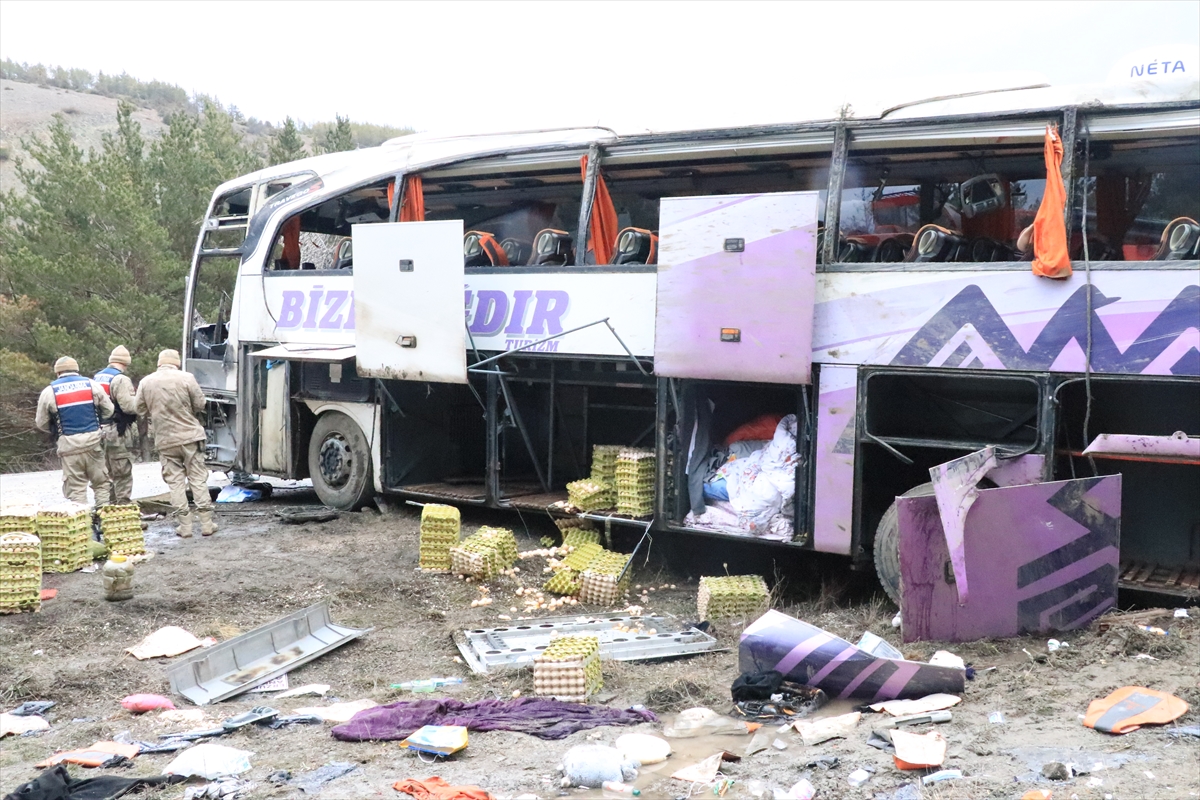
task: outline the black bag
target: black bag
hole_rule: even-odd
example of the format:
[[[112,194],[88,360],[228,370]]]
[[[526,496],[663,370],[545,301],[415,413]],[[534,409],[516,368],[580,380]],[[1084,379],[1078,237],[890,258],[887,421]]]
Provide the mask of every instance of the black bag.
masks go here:
[[[735,703],[750,700],[769,700],[771,695],[779,693],[783,680],[783,674],[777,671],[772,670],[760,672],[747,672],[740,675],[733,683],[731,689],[732,698]]]

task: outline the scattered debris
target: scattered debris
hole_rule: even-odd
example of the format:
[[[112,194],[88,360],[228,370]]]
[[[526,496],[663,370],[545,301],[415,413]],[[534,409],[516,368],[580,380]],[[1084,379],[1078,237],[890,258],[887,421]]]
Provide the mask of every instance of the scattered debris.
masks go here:
[[[1190,617],[1188,610],[1185,608],[1175,608],[1173,615],[1174,618],[1182,618],[1186,619]]]
[[[0,718],[0,738],[10,735],[23,735],[27,733],[50,729],[49,723],[42,716],[34,715],[25,716],[12,713],[1,713]]]
[[[293,524],[322,523],[335,520],[340,516],[340,512],[336,509],[325,507],[314,509],[301,507],[294,509],[286,509],[275,512],[275,517],[285,524]]]
[[[44,588],[40,590],[40,600],[44,602],[53,599],[58,595],[58,588]]]
[[[257,685],[249,691],[256,693],[275,692],[285,690],[289,688],[289,681],[288,676],[284,674],[263,683]]]
[[[1041,771],[1042,776],[1048,780],[1057,781],[1062,781],[1069,780],[1072,776],[1072,772],[1069,766],[1061,762],[1055,761],[1044,764]]]
[[[799,720],[792,726],[801,737],[805,745],[814,745],[835,738],[847,738],[862,718],[862,713],[857,711],[841,715],[815,720]]]
[[[600,788],[605,782],[615,782],[619,783],[636,779],[638,772],[638,761],[629,758],[616,748],[598,745],[577,745],[566,752],[558,769],[563,775],[562,787]]]
[[[619,736],[613,746],[629,760],[637,760],[642,766],[646,766],[662,762],[671,756],[672,750],[670,743],[663,739],[652,735],[635,733]]]
[[[697,707],[681,711],[673,721],[663,728],[663,735],[670,738],[691,738],[707,735],[745,735],[756,730],[758,726],[751,728],[749,723],[720,715],[706,707]]]
[[[944,650],[938,650],[929,659],[928,663],[932,665],[950,667],[964,670],[967,668],[964,660],[959,656]]]
[[[939,770],[923,777],[921,783],[925,785],[951,780],[961,779],[963,775],[962,771],[958,769]]]
[[[1162,731],[1173,738],[1193,737],[1200,738],[1200,726],[1186,726],[1182,727],[1175,727],[1166,729]]]
[[[56,701],[27,701],[8,712],[9,715],[20,717],[37,715],[41,716],[48,710],[56,705]]]
[[[301,774],[289,782],[303,793],[310,794],[319,792],[324,784],[342,777],[358,768],[357,764],[346,762],[332,762],[320,768]]]
[[[221,701],[245,692],[257,685],[321,656],[369,632],[372,629],[354,629],[334,624],[329,617],[329,599],[216,645],[205,652],[171,665],[167,672],[172,691],[182,695],[198,706]],[[246,652],[264,653],[260,657],[248,663],[237,655]]]
[[[342,702],[323,707],[309,707],[296,709],[297,714],[315,716],[326,722],[345,723],[352,719],[357,713],[379,706],[374,701],[367,699],[361,699],[356,701]]]
[[[262,492],[257,489],[251,489],[230,484],[221,489],[216,498],[216,503],[238,503],[258,501],[262,498]]]
[[[947,694],[932,694],[918,699],[894,700],[871,704],[870,708],[876,712],[885,712],[893,716],[906,716],[950,708],[961,702],[961,697]]]
[[[940,724],[952,721],[952,715],[950,711],[941,710],[922,714],[917,714],[887,719],[880,723],[879,727],[884,730],[906,726],[924,724]]]
[[[251,769],[249,758],[251,752],[212,743],[202,743],[184,751],[164,768],[164,774],[203,778],[210,780],[243,773]]]
[[[444,779],[435,776],[424,780],[410,779],[401,780],[393,784],[393,790],[410,795],[418,800],[494,800],[492,795],[480,787],[473,785],[456,785],[448,784]]]
[[[1056,652],[1060,649],[1070,647],[1069,642],[1057,640],[1052,638],[1047,641],[1047,650],[1052,653]]]
[[[858,768],[849,775],[847,779],[851,787],[857,788],[869,781],[871,776],[867,770],[863,768]]]
[[[785,792],[777,791],[773,793],[774,800],[812,800],[815,796],[816,790],[812,783],[806,779],[802,779]]]
[[[893,646],[881,637],[868,631],[864,632],[856,646],[864,652],[875,656],[892,659],[904,659],[903,654]]]
[[[1097,624],[1097,629],[1101,632],[1105,632],[1117,626],[1133,626],[1143,623],[1147,623],[1159,619],[1172,616],[1173,611],[1163,608],[1152,609],[1133,612],[1125,612],[1113,611],[1106,614],[1100,618]]]
[[[39,769],[63,763],[69,763],[87,767],[103,767],[112,766],[133,758],[139,753],[139,749],[136,745],[124,744],[112,741],[98,741],[90,747],[57,753],[49,758],[35,765]]]
[[[439,690],[448,685],[460,685],[465,681],[460,677],[436,677],[422,680],[404,682],[397,684],[390,684],[390,688],[408,691],[415,694],[422,693],[431,693]]]
[[[280,699],[312,695],[324,697],[331,687],[327,684],[307,684],[299,687],[288,689],[277,694],[275,699]]]
[[[121,701],[122,707],[131,712],[139,714],[158,709],[172,710],[176,708],[171,700],[161,695],[153,694],[134,694],[126,697]]]
[[[155,631],[147,636],[137,645],[125,650],[139,660],[162,657],[174,657],[197,648],[205,646],[205,641],[215,645],[215,639],[201,640],[183,628],[175,626],[166,626]]]
[[[80,779],[71,777],[65,765],[57,765],[41,774],[36,778],[14,789],[8,798],[68,798],[72,796],[92,798],[113,798],[122,797],[141,788],[182,782],[186,778],[171,775],[128,778],[111,775],[102,775]]]
[[[683,781],[704,784],[712,783],[716,778],[719,772],[723,758],[723,752],[718,752],[694,764],[689,765],[678,770],[671,774],[671,778]]]
[[[399,743],[400,748],[445,757],[466,748],[468,744],[468,729],[463,726],[448,725],[444,726],[425,725]]]
[[[1173,695],[1142,687],[1125,686],[1102,699],[1093,700],[1089,705],[1083,722],[1085,726],[1108,733],[1123,734],[1133,731],[1146,724],[1164,724],[1173,721],[1189,711],[1189,704]]]
[[[254,783],[234,778],[230,778],[209,783],[202,786],[190,786],[185,789],[183,800],[238,800],[249,795],[255,787]]]
[[[988,721],[991,724],[997,724],[1002,725],[1007,723],[1004,715],[1001,711],[994,711],[989,714]]]
[[[902,770],[923,769],[940,766],[945,761],[947,745],[945,738],[938,731],[930,731],[924,734],[919,734],[897,729],[892,732],[892,742],[895,748],[894,759],[897,768]]]

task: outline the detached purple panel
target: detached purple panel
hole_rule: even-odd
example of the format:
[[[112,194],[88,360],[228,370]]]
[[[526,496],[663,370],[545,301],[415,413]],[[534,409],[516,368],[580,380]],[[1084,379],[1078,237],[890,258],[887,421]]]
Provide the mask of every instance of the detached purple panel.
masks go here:
[[[971,586],[969,600],[960,606],[955,585],[947,580],[949,558],[935,497],[918,497],[898,499],[901,579],[901,604],[904,640],[960,641],[1077,629],[1087,624],[1116,603],[1118,575],[1121,475],[981,490],[966,519],[964,534],[965,563]]]
[[[857,366],[821,365],[819,375],[819,392],[817,402],[817,427],[813,543],[816,551],[850,555],[853,507],[856,408],[857,404]]]
[[[788,680],[823,689],[829,697],[860,698],[875,701],[903,698],[917,698],[936,693],[960,693],[964,690],[965,670],[898,659],[881,658],[868,654],[850,643],[812,625],[772,610],[749,625],[742,633],[739,649],[739,669],[743,672],[752,671],[779,670]]]
[[[655,340],[655,371],[659,376],[797,384],[810,382],[816,251],[817,192],[702,197],[663,198],[660,210],[660,245]]]

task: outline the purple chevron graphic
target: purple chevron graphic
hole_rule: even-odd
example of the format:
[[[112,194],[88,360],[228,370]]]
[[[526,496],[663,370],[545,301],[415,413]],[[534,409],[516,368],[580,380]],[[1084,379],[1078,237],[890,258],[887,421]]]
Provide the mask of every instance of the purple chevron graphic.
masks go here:
[[[916,698],[939,692],[958,693],[964,690],[965,676],[964,670],[899,659],[881,658],[865,652],[848,642],[812,625],[772,610],[750,624],[742,633],[739,649],[739,667],[741,671],[779,670],[788,680],[823,689],[830,697],[867,699],[873,701],[901,698]]]
[[[972,591],[967,602],[960,605],[956,587],[947,580],[949,556],[936,502],[932,496],[898,499],[902,585],[901,600],[904,640],[968,641],[981,638],[1069,630],[1084,626],[1116,603],[1119,552],[1121,475],[1108,476],[980,490],[964,526],[965,563]]]
[[[890,361],[891,365],[928,366],[956,337],[963,341],[940,365],[1005,369],[1078,371],[1083,367],[1083,348],[1087,340],[1087,286],[1081,286],[1058,308],[1028,349],[1024,348],[979,285],[967,285],[919,329]],[[1092,285],[1092,367],[1097,372],[1200,375],[1200,286],[1190,285],[1183,289],[1123,351],[1119,348],[1109,327],[1132,324],[1121,318],[1107,324],[1098,311],[1121,299],[1107,297]]]

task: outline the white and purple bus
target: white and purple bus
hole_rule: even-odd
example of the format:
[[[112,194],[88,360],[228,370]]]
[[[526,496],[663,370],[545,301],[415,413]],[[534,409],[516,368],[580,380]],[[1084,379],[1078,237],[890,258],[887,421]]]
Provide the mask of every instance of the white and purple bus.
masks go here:
[[[886,589],[897,592],[895,497],[928,491],[929,468],[989,445],[1003,457],[1039,455],[1043,478],[1122,473],[1122,584],[1192,596],[1200,589],[1200,462],[1146,447],[1083,455],[1098,436],[1200,436],[1200,84],[1167,90],[1134,84],[1028,89],[910,104],[875,118],[625,136],[600,128],[457,138],[403,137],[374,148],[320,156],[250,174],[217,188],[197,244],[186,304],[185,363],[207,392],[210,463],[238,473],[309,479],[327,505],[353,509],[377,494],[462,505],[543,510],[567,498],[566,483],[588,476],[595,444],[653,449],[657,458],[653,517],[600,516],[682,536],[738,537],[845,556],[878,569]],[[1064,281],[1036,277],[1018,241],[1043,202],[1046,126],[1062,132],[1066,230],[1075,273]]]

